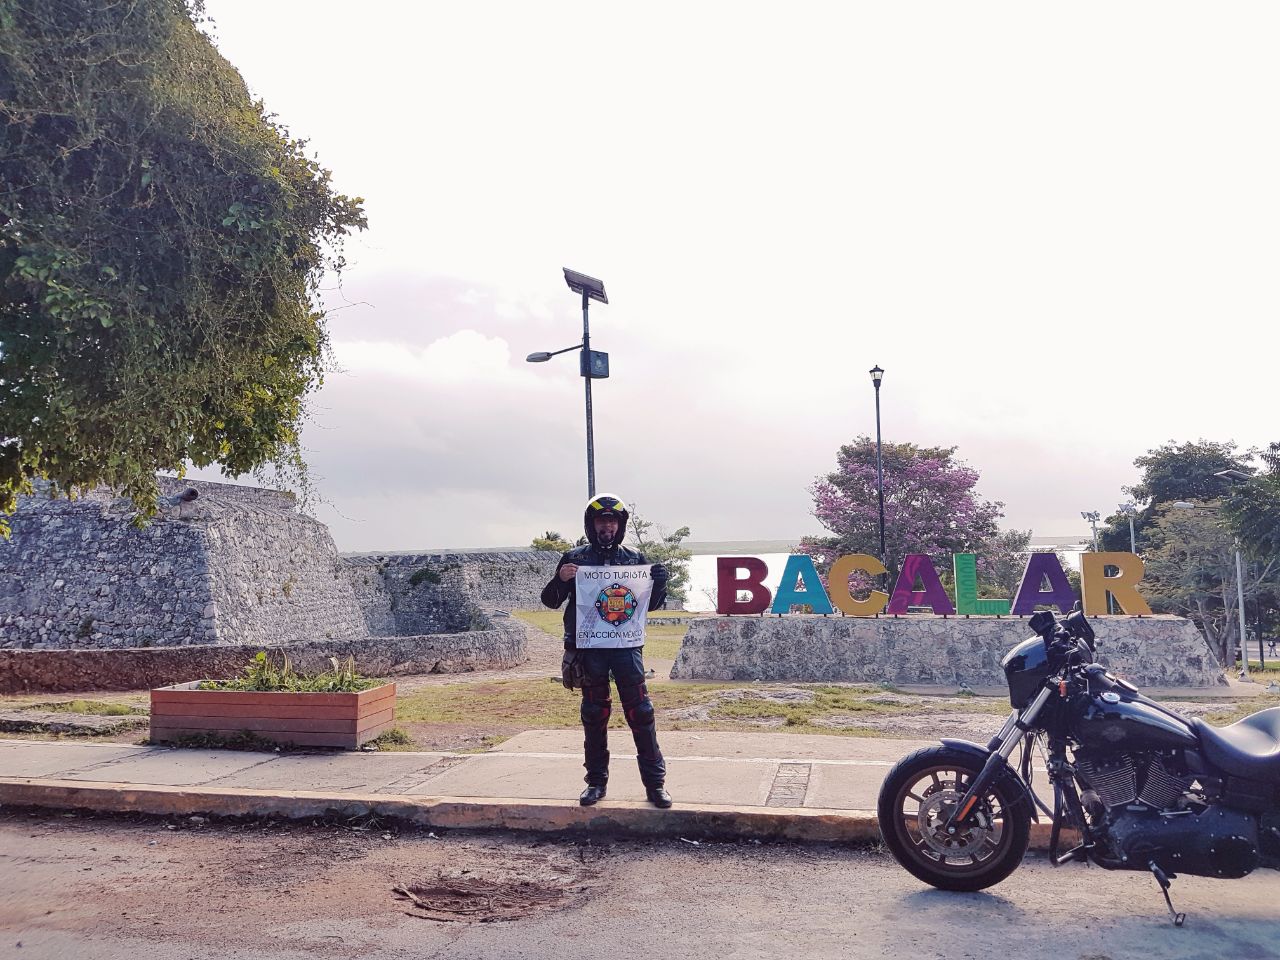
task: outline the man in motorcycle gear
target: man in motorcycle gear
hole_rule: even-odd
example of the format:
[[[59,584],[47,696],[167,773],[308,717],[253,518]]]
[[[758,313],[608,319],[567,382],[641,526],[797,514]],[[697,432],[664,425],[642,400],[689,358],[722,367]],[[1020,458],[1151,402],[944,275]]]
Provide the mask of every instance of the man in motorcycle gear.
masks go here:
[[[657,741],[654,709],[647,690],[641,647],[576,649],[576,574],[579,566],[625,566],[650,564],[643,554],[623,545],[629,513],[625,503],[615,496],[603,494],[591,499],[583,515],[587,544],[562,554],[555,574],[540,594],[543,604],[554,609],[567,601],[564,617],[564,657],[561,670],[566,688],[580,688],[587,787],[580,796],[581,805],[592,805],[606,796],[609,757],[607,727],[611,712],[610,674],[616,683],[623,710],[634,739],[641,778],[649,801],[662,809],[673,803],[665,788],[666,765]],[[662,563],[654,563],[651,572],[652,588],[648,609],[657,609],[665,601],[668,572]]]

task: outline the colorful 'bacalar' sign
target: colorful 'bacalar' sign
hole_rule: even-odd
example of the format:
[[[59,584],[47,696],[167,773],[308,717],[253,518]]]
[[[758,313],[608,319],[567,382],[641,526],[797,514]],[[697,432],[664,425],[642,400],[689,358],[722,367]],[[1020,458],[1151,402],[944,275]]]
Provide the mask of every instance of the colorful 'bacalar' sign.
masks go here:
[[[757,557],[717,557],[718,613],[732,615],[790,612],[793,605],[806,605],[816,614],[842,613],[862,618],[882,614],[906,614],[911,607],[927,607],[939,615],[1030,616],[1039,605],[1052,605],[1065,614],[1074,606],[1075,594],[1055,553],[1031,553],[1015,599],[979,599],[975,553],[953,555],[955,601],[949,596],[930,557],[916,554],[906,556],[891,595],[874,589],[861,598],[853,596],[849,580],[856,572],[873,577],[888,573],[878,558],[863,554],[842,555],[831,566],[825,587],[810,555],[789,555],[774,595],[764,583],[769,574],[767,565]],[[1145,571],[1141,559],[1129,552],[1094,552],[1081,554],[1081,580],[1084,610],[1087,616],[1108,616],[1108,592],[1124,615],[1151,615],[1151,610],[1136,589]],[[1107,576],[1109,567],[1117,572]]]

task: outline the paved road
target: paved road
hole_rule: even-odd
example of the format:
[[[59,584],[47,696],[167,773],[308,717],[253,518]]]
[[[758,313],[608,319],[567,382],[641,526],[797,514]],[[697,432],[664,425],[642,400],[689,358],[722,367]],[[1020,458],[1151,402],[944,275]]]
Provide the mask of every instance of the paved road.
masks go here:
[[[916,882],[880,852],[835,847],[618,841],[591,845],[526,837],[406,834],[350,827],[137,821],[0,811],[0,958],[126,960],[321,960],[325,958],[625,958],[891,957],[902,960],[1051,957],[1055,960],[1122,960],[1129,957],[1210,960],[1280,957],[1280,875],[1266,870],[1242,881],[1178,880],[1174,890],[1178,907],[1190,914],[1185,929],[1173,929],[1151,879],[1076,866],[1054,870],[1033,856],[1010,880],[986,893],[960,895],[937,892]],[[520,919],[503,922],[439,922],[391,894],[396,882],[428,888],[472,884],[535,901],[540,891],[558,900]]]

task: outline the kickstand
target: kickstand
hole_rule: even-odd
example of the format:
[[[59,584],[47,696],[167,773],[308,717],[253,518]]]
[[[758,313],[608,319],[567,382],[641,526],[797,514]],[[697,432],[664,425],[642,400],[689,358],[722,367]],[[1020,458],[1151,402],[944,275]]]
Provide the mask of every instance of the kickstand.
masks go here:
[[[1061,865],[1075,861],[1079,861],[1088,864],[1088,851],[1093,845],[1089,843],[1081,843],[1062,854],[1054,858],[1052,862],[1055,866]]]
[[[1166,874],[1155,861],[1149,861],[1148,867],[1159,885],[1173,920],[1175,927],[1182,927],[1185,921],[1186,914],[1175,911],[1168,891],[1171,885],[1171,879],[1176,878],[1176,874]]]

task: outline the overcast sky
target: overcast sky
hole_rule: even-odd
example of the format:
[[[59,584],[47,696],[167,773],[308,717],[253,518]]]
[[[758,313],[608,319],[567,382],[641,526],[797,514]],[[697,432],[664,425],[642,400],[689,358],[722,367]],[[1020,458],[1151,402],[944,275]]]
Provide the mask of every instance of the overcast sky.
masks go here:
[[[307,139],[342,191],[365,198],[371,229],[347,245],[349,269],[329,296],[331,337],[342,368],[315,398],[304,442],[324,506],[318,512],[344,551],[522,544],[546,528],[576,534],[586,493],[583,391],[574,353],[535,366],[524,355],[580,341],[581,309],[560,274],[564,265],[604,279],[611,304],[592,307],[592,347],[610,352],[612,377],[594,386],[597,489],[619,493],[666,526],[690,525],[695,540],[786,539],[818,531],[807,486],[833,467],[837,446],[876,428],[869,367],[881,365],[884,439],[949,445],[982,474],[979,493],[1006,502],[1006,523],[1046,537],[1085,533],[1080,510],[1111,511],[1137,476],[1132,459],[1168,439],[1232,439],[1246,447],[1280,439],[1275,412],[1280,199],[1278,8],[1274,4],[1094,3],[585,4],[206,0],[217,45],[293,135]]]

